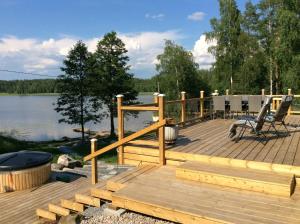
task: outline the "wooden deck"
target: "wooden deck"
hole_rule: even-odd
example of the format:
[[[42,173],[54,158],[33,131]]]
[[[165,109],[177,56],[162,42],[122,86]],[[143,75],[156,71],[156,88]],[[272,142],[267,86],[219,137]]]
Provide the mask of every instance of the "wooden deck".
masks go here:
[[[300,202],[298,188],[291,198],[287,197],[277,197],[270,195],[216,185],[201,183],[194,181],[189,181],[177,178],[175,174],[176,167],[172,166],[164,166],[149,173],[140,176],[132,181],[128,185],[112,194],[112,201],[113,205],[142,213],[180,223],[246,223],[252,224],[257,223],[268,223],[272,224],[287,223],[300,223]]]
[[[48,203],[57,203],[61,198],[67,199],[72,198],[75,193],[84,192],[88,191],[91,187],[91,182],[89,178],[81,177],[69,183],[58,181],[54,181],[33,189],[8,193],[4,193],[0,194],[0,223],[18,224],[25,223],[31,224],[35,221],[38,220],[35,214],[37,208],[46,208]],[[102,183],[97,186],[105,185],[105,183]]]
[[[292,165],[296,166],[300,166],[300,128],[289,127],[290,129],[291,135],[287,136],[283,133],[281,137],[278,138],[274,133],[267,135],[269,141],[265,144],[262,144],[262,139],[256,137],[248,132],[246,132],[243,138],[237,143],[228,138],[228,130],[233,121],[233,120],[216,119],[194,125],[180,130],[180,137],[175,146],[168,149],[174,151],[192,154],[198,154],[230,158],[271,163]],[[291,116],[286,119],[287,124],[295,126],[300,126],[300,116]],[[278,129],[283,132],[284,128]]]
[[[255,161],[276,164],[283,164],[295,166],[300,166],[300,116],[290,116],[286,118],[286,122],[289,126],[291,136],[286,136],[283,127],[277,129],[282,133],[280,137],[277,137],[273,131],[266,135],[268,139],[266,145],[262,138],[258,138],[250,133],[246,131],[243,138],[237,143],[228,138],[228,130],[230,126],[235,120],[221,119],[210,120],[194,124],[180,129],[178,138],[175,145],[167,146],[166,154],[167,164],[173,165],[177,165],[198,155],[203,155],[217,157],[229,158],[250,161]],[[158,163],[158,152],[157,147],[130,145],[125,147],[125,163],[137,165],[141,163]],[[299,129],[295,127],[299,125]]]

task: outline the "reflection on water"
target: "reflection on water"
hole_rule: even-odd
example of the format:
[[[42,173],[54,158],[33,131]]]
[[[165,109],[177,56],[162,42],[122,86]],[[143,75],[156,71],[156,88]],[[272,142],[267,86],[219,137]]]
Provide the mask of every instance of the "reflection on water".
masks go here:
[[[57,96],[0,96],[0,132],[13,136],[19,139],[24,139],[28,140],[41,141],[57,139],[60,139],[65,136],[70,137],[79,137],[81,133],[75,133],[71,130],[79,126],[70,125],[57,122],[61,118],[59,114],[54,111],[54,103],[56,102]],[[129,117],[129,119],[125,119],[125,130],[135,131],[145,127],[146,123],[152,119],[152,112],[140,112],[138,118]],[[109,130],[110,127],[109,118],[104,118],[101,123],[96,125],[91,122],[86,124],[86,128],[94,131]],[[152,102],[152,96],[148,95],[141,95],[138,100],[141,102],[148,103]],[[115,126],[117,129],[117,119],[115,119]]]

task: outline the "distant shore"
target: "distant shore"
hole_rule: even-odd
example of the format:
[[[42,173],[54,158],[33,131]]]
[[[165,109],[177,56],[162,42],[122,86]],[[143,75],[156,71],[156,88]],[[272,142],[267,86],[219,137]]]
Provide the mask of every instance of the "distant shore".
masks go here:
[[[57,96],[60,94],[58,93],[29,93],[25,94],[9,93],[0,93],[0,96]],[[139,95],[151,95],[154,93],[152,92],[140,92]]]

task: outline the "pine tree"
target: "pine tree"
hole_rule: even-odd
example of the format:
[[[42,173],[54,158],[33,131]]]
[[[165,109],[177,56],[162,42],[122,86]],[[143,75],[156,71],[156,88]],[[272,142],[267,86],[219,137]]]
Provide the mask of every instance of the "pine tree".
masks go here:
[[[86,46],[83,42],[79,41],[75,45],[69,52],[66,58],[63,62],[64,66],[60,69],[65,73],[58,77],[58,90],[60,94],[57,100],[56,106],[58,106],[54,109],[64,117],[58,121],[70,124],[78,124],[81,126],[82,142],[84,141],[84,126],[86,122],[93,121],[98,121],[101,119],[101,115],[96,112],[101,105],[97,102],[93,102],[89,96],[89,79],[88,81],[89,67],[90,67],[89,62],[90,54],[89,54]]]
[[[116,32],[111,32],[104,35],[103,39],[100,40],[97,45],[97,48],[93,56],[93,72],[91,76],[92,82],[93,84],[91,86],[92,97],[95,102],[102,102],[107,106],[108,110],[108,114],[106,114],[110,119],[110,132],[111,136],[115,136],[114,118],[116,111],[115,96],[118,94],[124,94],[124,100],[128,103],[135,101],[138,93],[134,88],[133,75],[129,73],[130,66],[128,65],[129,57],[126,55],[127,51],[124,44],[121,39],[118,38]]]

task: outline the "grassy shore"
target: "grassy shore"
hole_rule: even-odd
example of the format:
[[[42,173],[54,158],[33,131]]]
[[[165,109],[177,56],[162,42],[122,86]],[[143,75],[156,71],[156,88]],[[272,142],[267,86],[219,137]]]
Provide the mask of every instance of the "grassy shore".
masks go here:
[[[0,93],[0,96],[57,96],[60,94],[56,93],[37,93],[25,94],[9,93]]]
[[[81,141],[77,139],[74,139],[62,141],[46,141],[40,142],[28,141],[18,140],[14,138],[0,135],[0,154],[16,151],[27,150],[36,151],[40,151],[52,153],[53,157],[53,162],[56,162],[58,157],[62,154],[59,150],[59,147],[63,146],[67,146],[71,148],[75,152],[79,155],[76,159],[82,160],[82,158],[90,153],[90,142],[81,143]],[[109,163],[116,163],[117,159],[117,154],[115,150],[109,152],[102,155],[99,159]],[[98,148],[101,148],[109,144],[113,141],[115,141],[115,138],[108,137],[104,139],[98,140]]]

